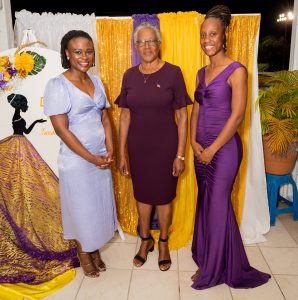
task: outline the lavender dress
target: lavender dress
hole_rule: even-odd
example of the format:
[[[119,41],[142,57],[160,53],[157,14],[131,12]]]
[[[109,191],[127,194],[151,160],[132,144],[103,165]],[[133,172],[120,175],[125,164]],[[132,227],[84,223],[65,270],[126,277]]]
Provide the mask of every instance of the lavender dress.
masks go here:
[[[197,289],[204,289],[224,283],[234,288],[251,288],[266,283],[271,275],[258,271],[250,266],[245,251],[240,234],[231,202],[231,192],[242,158],[242,145],[239,135],[236,133],[216,154],[209,165],[200,164],[195,158],[195,166],[198,188],[198,199],[192,249],[193,258],[200,270],[200,274],[191,287]],[[196,139],[204,148],[208,147],[217,137],[231,114],[231,108],[232,90],[227,81],[236,68],[243,67],[239,62],[233,62],[218,75],[206,87],[205,80],[205,68],[200,69],[198,73],[199,84],[195,94],[195,99],[200,105],[199,118]]]
[[[117,220],[112,178],[110,169],[100,169],[95,166],[73,152],[61,141],[58,162],[61,205],[64,235],[65,239],[76,239],[81,243],[83,251],[91,252],[101,247],[112,238],[117,227]],[[104,88],[99,78],[95,76],[89,75],[95,87],[94,95],[94,99],[79,89],[74,85],[62,74],[49,81],[46,87],[44,95],[44,111],[47,116],[62,114],[67,114],[69,122],[69,129],[92,154],[103,155],[106,153],[105,139],[105,134],[101,119],[102,109],[110,107],[105,94]]]

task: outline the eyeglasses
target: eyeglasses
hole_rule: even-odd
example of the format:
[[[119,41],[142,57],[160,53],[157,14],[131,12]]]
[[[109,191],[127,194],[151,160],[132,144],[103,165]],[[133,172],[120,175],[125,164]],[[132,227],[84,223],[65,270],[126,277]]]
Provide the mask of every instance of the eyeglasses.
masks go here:
[[[146,45],[147,42],[147,45],[151,47],[154,46],[155,46],[161,42],[157,40],[138,40],[137,42],[136,40],[136,45],[139,45],[137,46],[142,47]]]

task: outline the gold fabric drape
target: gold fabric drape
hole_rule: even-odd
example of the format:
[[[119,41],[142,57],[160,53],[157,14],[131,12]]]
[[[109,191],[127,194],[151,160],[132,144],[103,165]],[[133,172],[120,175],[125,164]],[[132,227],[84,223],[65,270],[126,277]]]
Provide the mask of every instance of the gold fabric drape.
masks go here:
[[[238,131],[241,137],[243,148],[243,159],[237,176],[235,182],[232,193],[232,203],[239,226],[241,223],[245,197],[246,179],[246,175],[248,163],[248,150],[250,127],[251,119],[252,87],[254,56],[255,55],[254,50],[255,42],[260,23],[260,18],[259,14],[254,16],[233,16],[230,23],[228,32],[227,55],[233,59],[238,61],[247,67],[248,75],[248,90],[247,103],[245,117]]]
[[[203,16],[196,12],[179,12],[177,13],[163,13],[158,15],[160,22],[160,28],[162,37],[161,58],[180,67],[184,76],[185,81],[188,93],[193,100],[194,90],[195,92],[196,73],[199,68],[204,65],[204,57],[199,50],[200,48],[199,26],[203,21]],[[186,150],[185,170],[183,174],[179,179],[176,198],[173,203],[173,217],[169,245],[170,249],[177,249],[188,244],[192,237],[197,195],[197,187],[193,159],[193,153],[191,149],[188,135],[188,140]],[[189,118],[193,106],[188,106]]]
[[[162,38],[161,55],[162,59],[179,66],[182,70],[189,95],[193,98],[195,87],[196,73],[200,68],[209,63],[208,59],[201,49],[199,32],[200,26],[205,17],[197,12],[179,12],[177,13],[158,13]],[[97,30],[99,42],[100,67],[101,77],[106,89],[112,108],[111,114],[114,132],[114,141],[117,142],[119,121],[119,110],[113,103],[120,91],[122,77],[125,70],[131,66],[130,58],[131,48],[132,20],[117,20],[103,19],[97,21]],[[243,144],[244,151],[243,160],[233,189],[232,201],[238,223],[240,225],[244,201],[246,174],[248,159],[248,150],[252,89],[252,83],[255,41],[260,21],[260,16],[233,16],[229,27],[228,46],[227,54],[233,59],[239,61],[248,68],[248,102],[244,121],[239,131]],[[171,228],[170,249],[178,249],[188,244],[192,238],[197,194],[197,188],[193,162],[193,154],[188,138],[186,150],[186,170],[179,180],[177,191],[177,196],[174,202],[173,222]],[[136,234],[137,214],[131,180],[120,176],[114,165],[113,171],[115,191],[119,221],[123,229],[130,234]],[[158,233],[153,232],[156,240]],[[190,117],[191,105],[188,109]]]
[[[0,299],[3,300],[24,300],[22,299],[31,300],[38,300],[43,299],[48,296],[54,293],[69,283],[75,278],[76,274],[75,269],[71,269],[66,272],[56,277],[51,280],[41,284],[35,285],[23,284],[25,283],[11,284],[6,283],[4,284],[0,284]]]
[[[49,295],[71,281],[75,276],[74,266],[78,264],[76,253],[76,246],[74,241],[64,240],[63,234],[59,196],[59,186],[58,179],[49,167],[43,160],[33,146],[25,136],[19,135],[12,135],[0,141],[0,262],[0,278],[2,282],[27,282],[14,284],[0,284],[0,299],[40,299]]]
[[[127,69],[131,67],[131,44],[133,20],[131,19],[126,20],[98,19],[96,25],[98,40],[99,57],[100,67],[100,76],[105,88],[109,101],[111,105],[110,114],[113,130],[114,151],[116,155],[118,147],[118,134],[120,111],[117,105],[114,105],[114,101],[120,92],[123,74]],[[117,160],[112,169],[115,195],[117,207],[117,213],[119,222],[123,230],[131,234],[136,234],[136,228],[138,220],[138,216],[136,208],[136,203],[133,195],[133,191],[131,179],[121,175],[117,168]]]

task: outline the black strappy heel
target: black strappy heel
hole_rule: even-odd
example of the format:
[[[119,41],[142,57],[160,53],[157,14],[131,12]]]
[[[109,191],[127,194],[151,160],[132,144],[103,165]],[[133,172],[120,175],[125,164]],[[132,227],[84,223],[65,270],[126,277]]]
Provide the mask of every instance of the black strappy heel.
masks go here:
[[[170,269],[172,263],[171,259],[165,259],[167,260],[162,260],[158,262],[159,268],[162,271],[166,271]],[[166,239],[164,239],[160,237],[159,238],[159,242],[168,242],[169,236],[168,238],[168,235]],[[165,269],[161,269],[161,266],[169,264],[168,268]]]
[[[140,263],[141,261],[141,265],[138,265],[138,266],[134,264],[135,267],[141,267],[147,260],[148,253],[153,251],[154,249],[154,240],[152,236],[150,234],[150,236],[145,238],[141,237],[141,240],[144,241],[152,240],[153,242],[152,248],[151,246],[147,251],[147,253],[146,258],[144,258],[138,254],[137,254],[134,256],[134,260],[138,260]]]

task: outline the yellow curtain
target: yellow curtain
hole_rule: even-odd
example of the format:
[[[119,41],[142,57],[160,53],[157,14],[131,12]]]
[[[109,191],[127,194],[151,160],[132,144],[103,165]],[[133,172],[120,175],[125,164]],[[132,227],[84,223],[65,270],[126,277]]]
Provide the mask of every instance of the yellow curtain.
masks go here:
[[[247,103],[244,121],[238,131],[241,137],[243,148],[243,157],[239,172],[236,178],[232,193],[232,201],[238,224],[241,224],[244,202],[246,183],[246,176],[248,161],[248,150],[251,116],[252,90],[253,69],[254,57],[254,47],[260,23],[260,15],[255,15],[253,16],[233,16],[231,20],[231,24],[229,25],[227,49],[227,55],[233,59],[240,62],[247,67],[248,73],[248,92]]]
[[[75,277],[76,273],[75,269],[72,269],[64,273],[45,283],[36,285],[31,285],[22,283],[16,284],[0,284],[0,300],[21,300],[25,299],[30,300],[36,300],[43,299],[48,296],[60,289],[67,284],[72,281]]]
[[[116,155],[118,147],[118,134],[120,110],[113,102],[119,94],[123,75],[126,70],[131,67],[131,47],[132,29],[133,23],[132,19],[113,20],[111,19],[98,19],[96,24],[98,40],[99,57],[100,67],[100,73],[101,79],[105,87],[106,93],[111,105],[110,114],[113,129],[114,151]],[[135,199],[134,199],[131,179],[120,175],[120,173],[117,169],[117,160],[112,169],[115,195],[117,207],[118,220],[123,230],[131,234],[136,234],[136,229],[138,218]]]
[[[161,52],[161,58],[164,60],[179,66],[181,68],[189,95],[193,99],[195,89],[196,75],[198,69],[205,64],[205,58],[200,49],[199,27],[203,20],[203,16],[196,12],[179,12],[177,13],[162,13],[157,15],[160,21],[160,28],[162,37]],[[188,138],[186,153],[186,170],[179,179],[176,198],[173,203],[173,218],[169,245],[170,249],[178,249],[188,244],[192,237],[197,196],[197,185],[194,170],[193,155]],[[192,106],[188,106],[189,117],[190,117]]]

